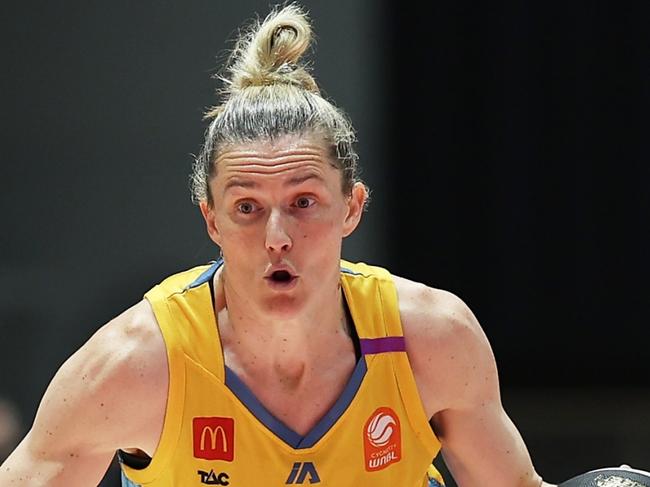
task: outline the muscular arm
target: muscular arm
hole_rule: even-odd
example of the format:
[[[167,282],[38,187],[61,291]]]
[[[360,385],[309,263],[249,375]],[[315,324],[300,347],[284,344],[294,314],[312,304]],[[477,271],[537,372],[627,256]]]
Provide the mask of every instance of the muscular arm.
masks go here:
[[[68,487],[97,485],[104,474],[117,448],[136,447],[153,453],[160,435],[166,402],[167,380],[167,366],[164,344],[150,307],[147,302],[141,302],[103,327],[81,348],[62,365],[45,392],[32,427],[28,434],[0,468],[0,486],[31,486]]]
[[[520,434],[504,410],[501,402],[496,364],[488,341],[475,317],[463,302],[452,294],[399,279],[398,288],[408,350],[420,392],[432,425],[442,444],[442,454],[449,469],[459,487],[533,487],[548,486],[534,470],[530,456]]]

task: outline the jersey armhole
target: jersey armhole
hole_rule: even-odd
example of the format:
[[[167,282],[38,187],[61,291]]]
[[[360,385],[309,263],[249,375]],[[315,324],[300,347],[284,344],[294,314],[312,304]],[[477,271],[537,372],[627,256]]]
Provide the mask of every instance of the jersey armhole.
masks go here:
[[[150,463],[141,468],[135,465],[132,466],[125,462],[121,462],[121,467],[126,477],[134,483],[144,485],[152,482],[160,477],[168,466],[176,450],[180,435],[184,406],[185,376],[185,359],[183,349],[174,329],[172,316],[166,294],[160,286],[156,286],[144,296],[151,305],[164,339],[167,356],[169,372],[169,386],[163,426],[158,446],[151,459]]]
[[[418,438],[425,447],[432,452],[432,460],[440,450],[441,445],[430,424],[425,411],[410,363],[407,351],[391,353],[392,362],[400,394],[408,416],[409,421]],[[388,275],[379,277],[379,291],[385,327],[387,336],[404,336],[401,320],[397,292],[392,276]]]
[[[132,454],[125,451],[121,449],[118,449],[117,454],[119,463],[127,466],[135,470],[142,470],[148,467],[151,462],[151,457],[145,454],[144,456]]]

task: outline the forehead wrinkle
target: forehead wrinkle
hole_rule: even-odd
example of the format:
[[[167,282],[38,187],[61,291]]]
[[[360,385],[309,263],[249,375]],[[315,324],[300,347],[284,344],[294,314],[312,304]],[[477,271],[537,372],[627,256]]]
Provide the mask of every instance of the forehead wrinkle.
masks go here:
[[[329,163],[323,160],[322,154],[310,152],[306,153],[302,151],[298,153],[285,154],[269,157],[265,157],[258,152],[250,153],[240,153],[233,156],[227,153],[217,160],[216,164],[220,165],[225,172],[236,172],[254,174],[273,174],[284,171],[288,171],[304,167],[320,168]]]
[[[306,162],[302,161],[293,161],[270,167],[262,165],[252,164],[244,166],[239,165],[233,166],[228,166],[223,172],[226,180],[225,181],[224,191],[234,187],[239,187],[249,189],[255,189],[260,187],[260,183],[248,177],[265,176],[278,176],[282,177],[284,175],[288,178],[282,182],[283,186],[296,186],[312,179],[322,182],[325,182],[322,165],[315,161]]]
[[[302,145],[300,148],[293,147],[282,150],[270,149],[272,150],[263,150],[247,148],[237,148],[227,149],[218,156],[215,161],[215,165],[240,165],[242,160],[251,163],[245,165],[278,166],[296,161],[316,160],[328,163],[329,159],[327,152],[317,145],[311,146]]]
[[[302,154],[300,155],[282,156],[270,158],[265,157],[261,157],[258,155],[246,157],[234,157],[236,158],[226,157],[222,158],[221,161],[217,160],[217,164],[226,165],[230,167],[244,167],[258,168],[262,170],[266,167],[279,167],[308,162],[323,162],[321,157],[317,154]]]
[[[258,189],[264,180],[256,180],[258,176],[273,177],[280,177],[279,182],[286,187],[295,186],[311,179],[326,182],[326,172],[328,167],[336,168],[327,149],[319,144],[306,144],[302,140],[296,145],[275,147],[271,144],[253,145],[233,145],[226,147],[216,159],[214,164],[219,167],[217,174],[221,173],[224,179],[224,191],[235,187]]]
[[[280,148],[269,147],[263,148],[256,148],[236,146],[225,147],[221,155],[232,154],[230,157],[237,158],[249,158],[253,157],[274,158],[296,154],[317,155],[326,155],[327,151],[319,145],[302,144],[298,147]],[[220,156],[217,160],[221,158]]]
[[[269,164],[265,164],[253,161],[242,164],[233,164],[224,166],[224,173],[234,174],[249,175],[272,175],[290,171],[295,171],[303,168],[311,170],[315,172],[321,172],[323,163],[318,159],[309,159],[299,158],[299,159],[277,162]]]

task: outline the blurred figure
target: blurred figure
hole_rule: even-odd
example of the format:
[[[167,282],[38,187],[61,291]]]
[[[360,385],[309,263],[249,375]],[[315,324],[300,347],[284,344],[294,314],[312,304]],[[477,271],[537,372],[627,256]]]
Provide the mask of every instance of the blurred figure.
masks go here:
[[[0,398],[0,464],[4,461],[18,444],[22,434],[21,420],[16,407],[6,399]]]

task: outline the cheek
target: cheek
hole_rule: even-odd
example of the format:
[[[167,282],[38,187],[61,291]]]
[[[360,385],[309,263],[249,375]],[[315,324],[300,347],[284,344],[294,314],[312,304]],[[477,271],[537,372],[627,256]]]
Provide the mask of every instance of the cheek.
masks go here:
[[[332,265],[338,268],[338,262],[341,257],[342,236],[341,235],[340,223],[333,220],[318,222],[320,223],[305,225],[300,229],[298,243],[294,238],[294,249],[307,261],[309,261],[320,269],[327,268]],[[319,270],[315,275],[322,275]]]
[[[336,240],[341,238],[341,224],[329,214],[327,215],[319,215],[311,219],[299,220],[296,221],[295,233],[302,240],[324,241],[332,239]]]
[[[220,244],[224,251],[233,254],[239,253],[252,244],[255,239],[254,236],[255,231],[252,225],[245,226],[236,224],[227,214],[218,214],[215,219],[215,223],[219,231]]]

